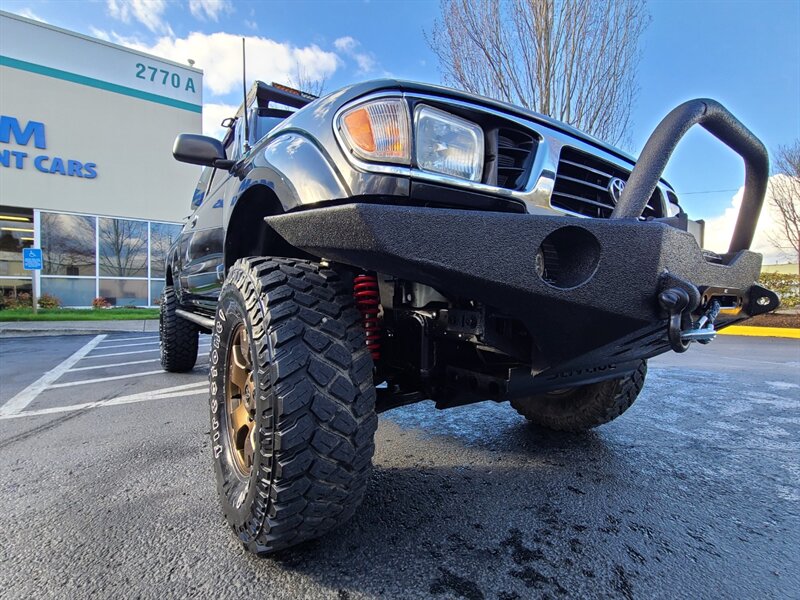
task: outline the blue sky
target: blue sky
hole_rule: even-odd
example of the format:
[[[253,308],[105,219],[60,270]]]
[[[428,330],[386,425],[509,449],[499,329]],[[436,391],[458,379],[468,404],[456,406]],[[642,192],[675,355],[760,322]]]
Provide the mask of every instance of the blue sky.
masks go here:
[[[249,76],[268,80],[296,73],[298,61],[306,75],[325,77],[325,91],[331,91],[347,83],[386,75],[440,83],[436,58],[424,39],[439,11],[438,1],[314,1],[232,2],[225,0],[97,0],[90,2],[1,0],[2,9],[36,17],[62,27],[140,48],[181,62],[193,57],[206,72],[204,98],[211,119],[239,102],[240,84],[236,84],[232,74],[238,74],[234,36],[248,36]],[[770,151],[800,139],[800,0],[696,1],[650,1],[651,24],[643,36],[639,79],[640,93],[633,110],[632,146],[626,149],[637,155],[652,128],[671,108],[689,98],[707,96],[721,101],[763,140]],[[722,217],[743,180],[741,160],[701,130],[690,131],[667,170],[667,178],[681,194],[682,203],[694,218]]]

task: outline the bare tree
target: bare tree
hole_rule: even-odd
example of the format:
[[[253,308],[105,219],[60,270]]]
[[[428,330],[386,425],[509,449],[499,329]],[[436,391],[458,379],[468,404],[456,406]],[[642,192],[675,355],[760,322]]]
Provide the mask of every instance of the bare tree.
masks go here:
[[[296,89],[318,97],[322,95],[325,87],[326,80],[323,78],[318,80],[311,78],[303,67],[297,64],[295,75],[289,78],[288,85]]]
[[[147,258],[147,238],[146,223],[122,219],[108,219],[102,218],[100,222],[100,226],[98,234],[100,245],[99,257],[100,261],[100,274],[121,277],[137,277],[147,276],[146,264]]]
[[[775,156],[775,174],[770,180],[771,195],[770,202],[776,213],[780,218],[778,224],[780,228],[779,233],[770,236],[770,240],[777,249],[785,252],[794,259],[798,261],[798,274],[800,274],[800,141],[796,141],[792,146],[780,147]]]
[[[41,217],[41,243],[43,251],[44,265],[44,274],[93,275],[95,266],[95,222],[93,217],[42,212]]]
[[[165,278],[165,266],[167,254],[174,243],[180,235],[181,227],[176,225],[161,223],[151,223],[150,230],[150,247],[151,263],[150,265],[151,277],[158,278]]]
[[[441,14],[428,38],[428,43],[437,55],[445,82],[468,91],[519,105],[563,121],[604,140],[614,143],[627,142],[631,108],[637,92],[636,73],[639,57],[639,38],[649,22],[644,0],[441,0]]]

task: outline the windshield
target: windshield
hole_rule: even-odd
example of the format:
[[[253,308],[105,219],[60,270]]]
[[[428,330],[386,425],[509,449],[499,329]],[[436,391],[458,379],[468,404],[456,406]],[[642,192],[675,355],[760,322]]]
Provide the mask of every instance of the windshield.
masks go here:
[[[285,119],[284,115],[280,117],[274,116],[259,116],[256,121],[256,129],[254,137],[256,141],[260,140],[275,127]]]

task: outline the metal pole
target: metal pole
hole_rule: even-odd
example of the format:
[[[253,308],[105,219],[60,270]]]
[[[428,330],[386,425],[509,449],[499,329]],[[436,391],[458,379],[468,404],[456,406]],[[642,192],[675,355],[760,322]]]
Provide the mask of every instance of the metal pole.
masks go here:
[[[38,300],[41,290],[40,270],[34,270],[32,274],[32,294],[33,312],[34,314],[38,313]],[[33,212],[34,241],[33,248],[41,248],[41,215],[40,210],[36,209]]]
[[[38,313],[38,299],[40,291],[40,270],[33,270],[32,289],[33,314]]]

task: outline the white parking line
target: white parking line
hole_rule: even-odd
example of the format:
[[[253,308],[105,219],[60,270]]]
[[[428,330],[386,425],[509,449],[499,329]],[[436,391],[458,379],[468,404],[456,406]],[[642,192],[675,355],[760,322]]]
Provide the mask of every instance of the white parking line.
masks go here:
[[[105,333],[95,337],[85,345],[57,366],[44,374],[36,381],[18,393],[0,408],[0,418],[16,415],[32,402],[38,395],[96,347],[106,337]]]
[[[89,359],[107,357],[119,356],[136,354],[157,352],[160,350],[157,348],[147,350],[142,350],[123,352],[119,352],[103,354],[97,354],[85,357]]]
[[[116,363],[107,364],[84,367],[76,367],[71,369],[67,372],[72,372],[92,370],[107,368],[112,368],[153,362],[157,362],[161,359],[156,358],[154,359],[149,359]]]
[[[85,357],[89,359],[105,357],[121,356],[126,355],[146,353],[156,352],[159,351],[159,348],[153,348],[153,349],[111,353],[103,354],[97,354]],[[199,349],[200,350],[208,349],[210,346],[210,344],[205,346],[200,346]]]
[[[115,348],[142,346],[159,344],[159,340],[155,340],[157,341],[134,343],[104,346],[100,346],[97,350],[103,350]]]
[[[60,406],[29,411],[4,414],[0,414],[0,420],[23,417],[39,416],[57,413],[70,412],[102,407],[174,398],[204,394],[207,394],[207,381],[157,390],[110,399],[67,406]]]
[[[137,336],[139,337],[115,338],[107,338],[103,343],[114,343],[124,341],[133,341],[154,340],[158,341],[159,337],[157,336]]]
[[[151,375],[164,373],[166,371],[160,370],[155,371],[143,372],[101,378],[97,378],[50,385],[48,389],[71,387],[75,386],[123,379],[137,377],[141,377]]]

